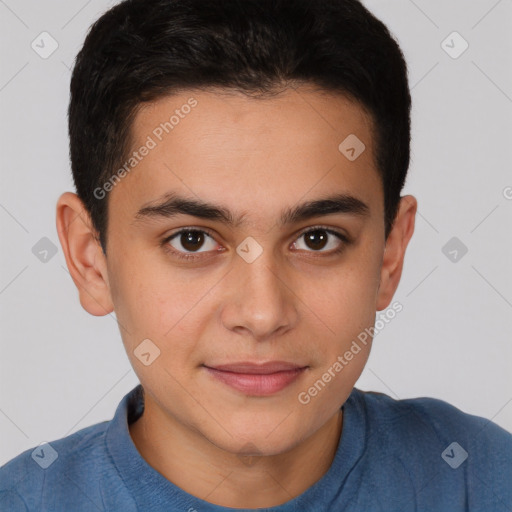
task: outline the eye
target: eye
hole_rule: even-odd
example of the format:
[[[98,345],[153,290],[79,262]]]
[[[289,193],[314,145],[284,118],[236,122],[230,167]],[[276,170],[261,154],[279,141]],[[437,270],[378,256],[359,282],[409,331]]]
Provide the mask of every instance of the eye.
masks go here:
[[[215,251],[217,245],[211,233],[203,229],[189,228],[185,228],[164,239],[161,243],[164,248],[179,258],[190,260],[201,258],[201,256],[196,256],[198,253]],[[350,245],[350,241],[344,234],[322,226],[315,226],[300,234],[297,240],[304,238],[305,242],[305,250],[308,252],[328,253],[332,255],[341,253],[346,245]],[[293,248],[303,250],[301,244],[296,241],[293,244]],[[327,247],[328,250],[322,250]]]
[[[207,252],[215,249],[216,245],[211,235],[207,231],[191,228],[186,228],[177,232],[164,240],[163,244],[167,246],[171,246],[178,257],[189,258],[194,258],[194,254],[200,252]],[[203,251],[198,250],[204,246],[205,241],[210,241],[210,248],[206,243],[206,249]]]
[[[318,226],[311,228],[299,235],[298,240],[304,239],[304,244],[306,249],[313,249],[313,252],[329,252],[333,254],[337,254],[343,250],[345,246],[349,244],[349,239],[341,233],[322,226]],[[299,242],[294,242],[294,248],[301,249]],[[327,250],[321,250],[327,248]]]

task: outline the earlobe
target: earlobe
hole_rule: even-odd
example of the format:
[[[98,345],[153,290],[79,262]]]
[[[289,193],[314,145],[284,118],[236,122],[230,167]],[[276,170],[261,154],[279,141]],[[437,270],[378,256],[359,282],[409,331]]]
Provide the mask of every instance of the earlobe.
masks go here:
[[[377,296],[377,311],[380,311],[388,307],[400,282],[406,250],[409,242],[414,232],[415,220],[417,209],[417,199],[413,196],[409,195],[401,198],[399,210],[392,229],[387,239],[382,261],[380,281]]]
[[[105,316],[114,310],[109,287],[106,260],[99,243],[89,215],[83,204],[76,194],[67,191],[58,198],[56,210],[56,222],[58,235],[65,257],[69,272],[79,292],[80,303],[85,310],[95,316]]]

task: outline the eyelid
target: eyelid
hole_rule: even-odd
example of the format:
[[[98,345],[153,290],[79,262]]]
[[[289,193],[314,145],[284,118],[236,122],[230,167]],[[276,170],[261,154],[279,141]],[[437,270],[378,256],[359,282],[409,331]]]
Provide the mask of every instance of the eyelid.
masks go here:
[[[348,235],[338,228],[334,228],[326,225],[313,225],[315,226],[310,226],[301,230],[297,236],[297,238],[308,232],[318,230],[323,230],[329,233],[339,237],[346,243],[350,243],[351,239]]]
[[[184,232],[194,231],[203,232],[209,235],[210,237],[215,238],[215,236],[214,231],[210,230],[209,228],[201,227],[190,226],[186,226],[184,227],[179,229],[167,237],[166,236],[166,240],[169,240],[178,235]]]

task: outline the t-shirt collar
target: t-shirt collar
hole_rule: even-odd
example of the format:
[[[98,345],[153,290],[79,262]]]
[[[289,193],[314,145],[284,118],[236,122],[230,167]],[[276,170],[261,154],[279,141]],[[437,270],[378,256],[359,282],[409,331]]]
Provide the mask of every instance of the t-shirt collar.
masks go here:
[[[130,436],[128,426],[139,418],[144,409],[144,392],[140,383],[123,397],[117,408],[113,419],[109,424],[106,434],[106,444],[118,472],[137,505],[138,509],[150,512],[177,510],[187,511],[195,509],[204,512],[213,512],[240,511],[244,509],[217,506],[195,497],[175,485],[153,468],[142,458]],[[333,461],[327,473],[318,481],[299,496],[281,505],[261,510],[276,512],[295,512],[315,509],[321,502],[323,510],[329,510],[328,504],[335,502],[341,492],[344,482],[363,453],[366,439],[366,423],[360,391],[354,388],[343,406],[343,425],[341,438]]]

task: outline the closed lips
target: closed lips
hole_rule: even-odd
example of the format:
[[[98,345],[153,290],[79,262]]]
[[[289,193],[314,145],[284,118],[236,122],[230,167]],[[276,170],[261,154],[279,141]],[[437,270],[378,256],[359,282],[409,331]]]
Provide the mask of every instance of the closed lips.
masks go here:
[[[261,364],[257,364],[246,362],[210,366],[204,365],[208,368],[219,371],[243,374],[255,374],[266,375],[280,372],[295,371],[305,368],[307,366],[296,365],[298,364],[276,361],[278,362],[272,362]]]
[[[203,365],[210,375],[225,385],[247,396],[271,396],[281,391],[296,381],[299,377],[308,367],[298,365],[293,363],[278,361],[274,361],[261,364],[257,364],[246,362],[232,363],[213,366],[212,367]]]

